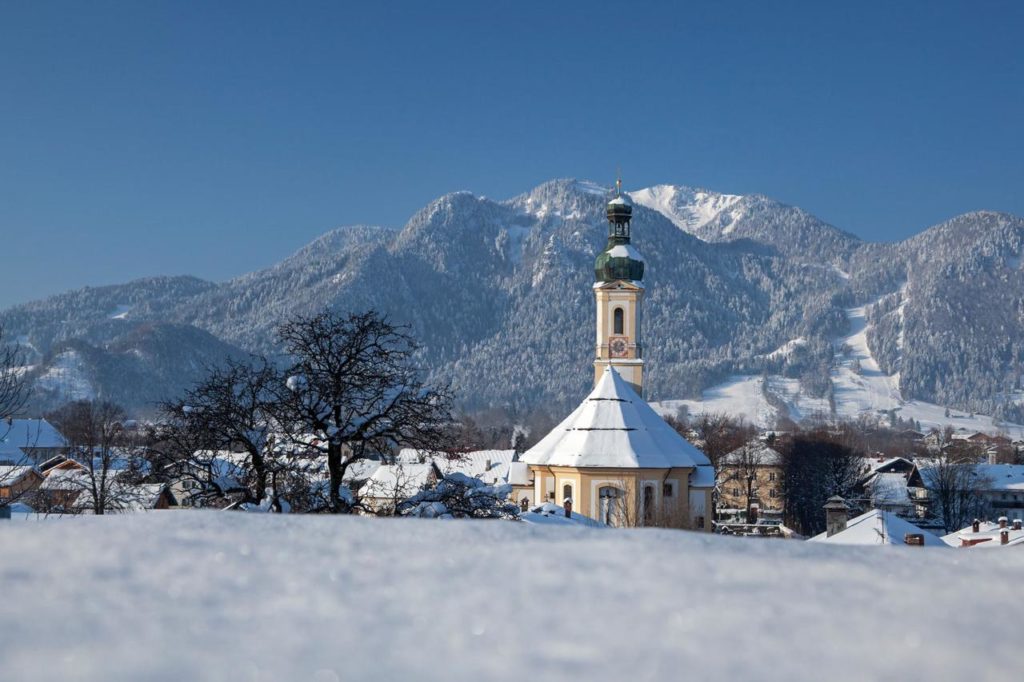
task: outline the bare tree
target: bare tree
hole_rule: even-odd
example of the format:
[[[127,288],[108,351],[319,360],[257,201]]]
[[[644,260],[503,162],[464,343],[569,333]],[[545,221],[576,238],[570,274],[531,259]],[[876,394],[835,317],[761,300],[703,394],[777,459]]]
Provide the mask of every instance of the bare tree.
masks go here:
[[[6,340],[4,328],[0,325],[0,418],[7,419],[17,415],[24,406],[27,398],[27,391],[22,371],[22,355],[18,346]]]
[[[27,397],[27,392],[22,371],[22,356],[17,345],[5,341],[4,329],[0,326],[0,440],[10,433],[13,418],[23,408]],[[8,492],[0,499],[0,507],[8,506],[18,501],[32,489],[22,485],[24,477],[27,473],[25,467],[32,465],[27,456],[16,449],[13,455],[0,462],[0,489],[4,489]]]
[[[276,484],[283,467],[274,452],[274,433],[276,426],[277,401],[284,392],[281,373],[261,357],[247,362],[229,361],[221,367],[211,369],[206,377],[180,399],[163,405],[164,422],[160,439],[168,456],[168,464],[178,477],[195,481],[198,496],[227,496],[220,469],[226,464],[217,457],[218,450],[240,453],[243,457],[231,458],[232,474],[229,480],[240,484],[229,491],[242,495],[238,502],[259,503],[270,490],[272,508],[280,512],[281,506]]]
[[[736,484],[741,489],[745,504],[746,518],[750,523],[753,504],[760,499],[760,486],[759,475],[768,463],[768,449],[758,443],[748,441],[719,460],[721,465],[721,484]]]
[[[135,485],[144,475],[148,464],[140,452],[128,447],[124,424],[126,415],[121,407],[109,402],[97,400],[82,400],[67,404],[52,415],[71,447],[71,456],[83,466],[78,474],[67,479],[68,486],[79,489],[71,508],[66,508],[62,511],[90,511],[97,515],[126,508],[136,501]]]
[[[439,451],[451,419],[450,398],[446,390],[431,389],[424,385],[411,361],[418,347],[413,338],[374,311],[341,316],[332,312],[294,319],[280,326],[277,333],[292,363],[287,373],[287,391],[281,393],[281,420],[294,444],[314,447],[328,457],[330,511],[342,514],[351,510],[351,504],[341,495],[342,481],[347,468],[354,462],[401,445]]]
[[[736,419],[725,413],[702,413],[692,421],[691,425],[699,445],[707,456],[717,472],[719,470],[721,458],[741,446],[756,435],[756,429],[741,419]]]
[[[947,533],[963,528],[975,518],[983,518],[988,510],[984,492],[991,482],[979,475],[976,462],[943,455],[930,464],[919,469],[921,482],[928,491],[930,506],[929,512],[932,517],[941,522]]]

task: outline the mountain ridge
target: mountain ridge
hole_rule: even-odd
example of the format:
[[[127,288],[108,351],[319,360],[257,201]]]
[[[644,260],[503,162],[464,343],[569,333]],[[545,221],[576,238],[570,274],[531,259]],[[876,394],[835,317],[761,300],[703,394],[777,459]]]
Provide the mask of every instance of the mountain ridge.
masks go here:
[[[591,263],[605,242],[607,189],[588,181],[558,178],[502,201],[460,191],[439,197],[414,214],[402,229],[361,225],[332,229],[272,266],[217,283],[190,278],[147,278],[122,285],[78,290],[2,310],[0,320],[31,356],[33,376],[41,376],[60,354],[60,343],[76,340],[108,353],[137,324],[194,326],[225,346],[217,352],[274,354],[274,329],[283,319],[329,307],[342,311],[374,307],[411,327],[424,346],[419,361],[435,381],[451,382],[467,407],[505,406],[513,409],[572,404],[587,388],[592,350]],[[736,373],[761,372],[794,380],[806,392],[828,402],[833,368],[842,361],[832,343],[850,327],[849,308],[867,304],[868,342],[885,371],[899,368],[908,398],[965,405],[1015,417],[1021,350],[1014,341],[986,343],[949,328],[957,310],[966,310],[981,330],[998,329],[999,319],[1017,316],[1008,302],[1024,290],[1019,257],[1024,239],[1024,220],[988,210],[962,214],[896,244],[865,242],[796,207],[754,195],[727,195],[680,185],[659,185],[634,191],[634,242],[648,261],[645,340],[648,351],[650,398],[675,399],[696,396]],[[963,300],[964,296],[999,301],[997,320]],[[972,346],[957,364],[941,346],[950,339]],[[164,376],[180,358],[153,358],[154,375]],[[93,393],[127,393],[110,377]],[[805,340],[781,355],[772,353],[798,337]],[[950,367],[961,374],[958,383],[940,377]],[[188,343],[214,345],[208,338],[195,336]],[[968,234],[972,249],[961,248]]]

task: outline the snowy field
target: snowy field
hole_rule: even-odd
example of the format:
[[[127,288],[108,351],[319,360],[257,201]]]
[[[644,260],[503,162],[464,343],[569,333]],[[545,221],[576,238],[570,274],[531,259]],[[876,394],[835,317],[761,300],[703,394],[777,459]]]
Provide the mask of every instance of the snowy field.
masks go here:
[[[447,680],[775,680],[1017,679],[1020,647],[1014,589],[1024,566],[1024,552],[977,552],[904,547],[866,548],[716,537],[669,531],[635,531],[535,526],[501,521],[479,522],[278,516],[172,511],[129,516],[0,523],[0,582],[3,586],[0,649],[4,680]]]

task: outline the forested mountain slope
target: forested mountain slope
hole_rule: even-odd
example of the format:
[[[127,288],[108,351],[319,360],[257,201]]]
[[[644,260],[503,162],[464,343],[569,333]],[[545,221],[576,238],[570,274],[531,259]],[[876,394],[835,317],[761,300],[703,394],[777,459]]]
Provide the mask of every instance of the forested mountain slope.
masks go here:
[[[0,314],[9,336],[23,344],[47,400],[75,394],[115,396],[134,405],[173,391],[195,375],[194,360],[247,352],[275,354],[274,327],[285,319],[329,307],[343,311],[375,308],[410,326],[424,347],[420,361],[435,381],[451,382],[464,407],[562,407],[576,402],[589,386],[593,338],[592,263],[605,242],[607,189],[584,182],[557,179],[504,202],[464,193],[447,194],[422,209],[400,230],[363,226],[334,229],[275,266],[218,284],[187,278],[154,278],[113,287],[89,288],[12,308]],[[647,260],[644,332],[650,399],[690,398],[736,374],[783,377],[806,395],[829,405],[841,352],[836,343],[851,327],[849,308],[866,305],[867,341],[883,372],[896,374],[906,396],[1013,416],[1020,361],[1024,276],[1020,271],[1021,219],[994,213],[966,214],[899,244],[868,244],[799,210],[764,197],[727,195],[679,186],[660,186],[634,192],[633,242]],[[150,344],[145,353],[127,351],[144,328],[182,337],[181,344]],[[164,383],[142,397],[130,387],[148,374]],[[54,366],[76,367],[62,388]]]

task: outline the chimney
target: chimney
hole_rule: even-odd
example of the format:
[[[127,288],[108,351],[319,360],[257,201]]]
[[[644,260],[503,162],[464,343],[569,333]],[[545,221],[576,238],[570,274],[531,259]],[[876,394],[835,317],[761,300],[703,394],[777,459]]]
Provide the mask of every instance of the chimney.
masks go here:
[[[1020,519],[1014,519],[1012,528],[1014,529],[1012,530],[1018,531],[1022,530],[1022,520]]]
[[[566,518],[572,518],[572,501],[570,497],[565,498],[563,503],[564,513]]]
[[[1008,522],[1008,518],[1005,516],[1001,516],[998,520],[1000,529],[1004,529],[1007,528]]]
[[[1000,533],[1000,545],[1007,545],[1009,541],[1009,531],[1004,529]]]
[[[845,500],[839,496],[834,496],[829,499],[824,507],[826,518],[826,529],[827,537],[830,537],[846,529],[848,512]]]
[[[980,531],[980,523],[979,519],[975,519],[972,523],[972,533],[979,533]]]
[[[924,535],[920,533],[906,533],[904,539],[905,545],[918,546],[924,546],[925,542]]]

